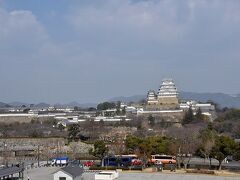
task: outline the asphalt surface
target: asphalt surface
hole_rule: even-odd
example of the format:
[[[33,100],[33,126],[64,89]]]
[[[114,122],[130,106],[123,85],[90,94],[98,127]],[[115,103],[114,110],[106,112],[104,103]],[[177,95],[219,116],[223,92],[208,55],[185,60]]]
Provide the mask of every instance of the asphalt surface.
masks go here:
[[[120,172],[120,177],[116,179],[119,180],[157,180],[161,179],[168,180],[238,180],[240,179],[240,175],[238,176],[231,177],[223,176],[207,175],[189,174],[178,174],[172,173],[174,174],[166,173],[144,173],[138,172],[140,173],[134,172]],[[60,168],[58,167],[42,167],[38,168],[35,168],[26,170],[24,180],[28,180],[28,176],[30,180],[53,180],[53,174]],[[94,180],[94,173],[84,173],[83,176],[83,180]]]

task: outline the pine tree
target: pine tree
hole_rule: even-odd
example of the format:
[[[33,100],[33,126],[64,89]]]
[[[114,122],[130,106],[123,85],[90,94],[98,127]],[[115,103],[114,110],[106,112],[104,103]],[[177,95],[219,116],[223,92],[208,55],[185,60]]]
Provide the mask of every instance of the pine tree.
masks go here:
[[[190,107],[187,112],[186,112],[182,122],[183,125],[191,123],[193,120],[194,122],[194,116],[192,108]]]

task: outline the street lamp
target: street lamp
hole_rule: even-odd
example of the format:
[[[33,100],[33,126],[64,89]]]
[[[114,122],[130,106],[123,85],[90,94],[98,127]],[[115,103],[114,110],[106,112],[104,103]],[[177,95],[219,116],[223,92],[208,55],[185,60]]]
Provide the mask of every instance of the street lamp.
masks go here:
[[[4,150],[3,148],[4,156],[4,162],[5,166],[8,166],[7,157],[7,145],[5,141],[4,143],[4,148],[3,146]]]

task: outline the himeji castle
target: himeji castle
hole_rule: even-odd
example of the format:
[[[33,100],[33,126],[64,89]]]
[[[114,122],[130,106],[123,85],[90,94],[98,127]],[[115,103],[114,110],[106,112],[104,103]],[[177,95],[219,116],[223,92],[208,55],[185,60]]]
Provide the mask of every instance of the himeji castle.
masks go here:
[[[172,79],[164,79],[161,84],[159,89],[157,93],[153,90],[148,91],[147,99],[146,110],[175,110],[180,108],[179,105],[178,92],[174,82]]]

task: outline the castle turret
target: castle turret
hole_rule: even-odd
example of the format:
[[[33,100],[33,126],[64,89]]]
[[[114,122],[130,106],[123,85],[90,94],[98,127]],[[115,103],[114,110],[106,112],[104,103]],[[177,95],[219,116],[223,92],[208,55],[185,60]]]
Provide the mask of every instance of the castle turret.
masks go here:
[[[147,97],[147,101],[148,105],[156,105],[158,103],[157,96],[155,92],[156,91],[150,90],[149,89]]]

